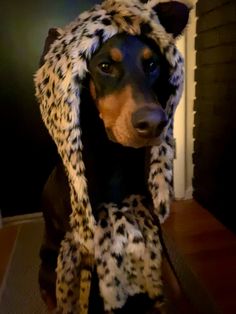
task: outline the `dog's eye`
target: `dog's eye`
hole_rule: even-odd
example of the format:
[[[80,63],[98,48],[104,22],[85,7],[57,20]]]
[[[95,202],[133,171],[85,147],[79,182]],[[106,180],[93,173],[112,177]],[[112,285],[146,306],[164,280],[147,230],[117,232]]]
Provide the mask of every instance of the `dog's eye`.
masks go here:
[[[151,74],[155,73],[157,73],[155,72],[159,70],[159,64],[158,60],[157,60],[154,58],[149,58],[151,59],[144,60],[143,63],[143,67],[145,72]]]
[[[113,67],[111,63],[107,62],[102,62],[104,63],[100,63],[98,66],[98,67],[103,73],[110,74],[113,72]]]

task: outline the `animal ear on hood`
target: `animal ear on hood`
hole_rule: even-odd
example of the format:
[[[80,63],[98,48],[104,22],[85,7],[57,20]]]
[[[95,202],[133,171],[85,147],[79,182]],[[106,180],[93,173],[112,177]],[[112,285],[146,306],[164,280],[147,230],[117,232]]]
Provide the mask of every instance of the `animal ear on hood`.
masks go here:
[[[40,58],[40,66],[42,66],[43,65],[45,61],[44,58],[45,56],[48,52],[51,46],[56,39],[58,39],[61,34],[61,29],[59,28],[50,28],[48,32],[48,34],[44,44],[44,47],[43,52]]]
[[[168,33],[172,34],[174,38],[175,38],[180,35],[181,35],[187,24],[189,19],[189,14],[192,7],[191,2],[192,1],[184,0],[175,1],[169,0],[170,1],[165,0],[153,1],[151,0],[150,3],[154,5],[153,6],[152,8],[156,13],[162,26],[163,26]],[[156,6],[155,4],[156,1]]]

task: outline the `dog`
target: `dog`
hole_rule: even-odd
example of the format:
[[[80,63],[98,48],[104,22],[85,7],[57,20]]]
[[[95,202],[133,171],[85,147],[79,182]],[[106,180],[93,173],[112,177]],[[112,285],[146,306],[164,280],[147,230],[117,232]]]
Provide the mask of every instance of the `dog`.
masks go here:
[[[89,74],[85,83],[86,87],[81,102],[81,120],[83,132],[82,136],[84,159],[91,203],[93,208],[97,209],[102,202],[113,202],[120,204],[127,195],[134,194],[148,195],[147,189],[144,178],[148,147],[160,144],[164,135],[168,120],[163,108],[168,92],[167,63],[153,42],[148,42],[142,38],[125,34],[118,34],[107,41],[94,55],[89,64]],[[42,263],[39,275],[39,279],[42,295],[47,304],[49,309],[53,309],[56,303],[55,292],[55,274],[56,262],[60,244],[66,232],[69,228],[69,218],[71,211],[68,182],[63,166],[60,162],[51,175],[44,189],[42,205],[46,226],[46,237],[40,253]],[[97,307],[95,313],[99,313]],[[165,85],[165,90],[161,87]]]
[[[43,120],[57,146],[61,159],[45,184],[42,200],[42,209],[45,221],[45,236],[40,252],[41,262],[39,277],[41,294],[51,312],[59,304],[59,310],[64,313],[111,313],[129,313],[133,311],[140,313],[159,313],[163,302],[161,275],[161,248],[158,217],[162,222],[168,214],[168,206],[172,191],[172,167],[173,151],[172,138],[174,110],[179,101],[183,86],[183,61],[172,40],[181,33],[188,20],[189,8],[185,0],[165,2],[154,1],[144,4],[137,0],[131,2],[106,0],[102,5],[82,14],[80,18],[63,30],[52,30],[49,34],[41,65],[35,79],[38,99]]]

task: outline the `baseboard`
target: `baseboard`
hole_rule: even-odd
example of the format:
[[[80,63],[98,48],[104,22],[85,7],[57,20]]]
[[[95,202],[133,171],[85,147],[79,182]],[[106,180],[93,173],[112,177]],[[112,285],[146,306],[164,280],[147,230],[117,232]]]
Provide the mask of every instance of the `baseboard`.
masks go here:
[[[21,215],[12,216],[10,217],[6,217],[2,218],[2,226],[12,225],[26,223],[33,221],[35,221],[42,220],[43,218],[42,212],[36,212],[38,213],[33,213]]]

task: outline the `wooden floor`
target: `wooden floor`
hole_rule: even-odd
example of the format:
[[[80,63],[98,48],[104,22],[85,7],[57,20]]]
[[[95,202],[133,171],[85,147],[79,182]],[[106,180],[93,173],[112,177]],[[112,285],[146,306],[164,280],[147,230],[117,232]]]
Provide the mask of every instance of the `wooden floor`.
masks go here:
[[[220,313],[229,314],[236,314],[236,235],[227,229],[206,210],[194,201],[179,201],[173,203],[171,214],[163,227],[164,236],[168,250],[181,281],[182,287],[191,300],[202,314]]]
[[[171,302],[171,314],[211,314],[215,313],[230,314],[236,314],[236,236],[229,231],[210,214],[193,200],[189,201],[178,201],[173,203],[171,214],[163,226],[163,235],[167,250],[180,282],[177,279],[170,266],[166,261],[164,264],[164,281],[166,284],[167,294]],[[6,271],[18,232],[21,225],[6,226],[0,230],[0,286],[3,282],[3,278]]]
[[[1,229],[0,230],[0,286],[2,285],[3,281],[11,255],[18,232],[18,226],[8,226],[10,227],[5,227]]]

